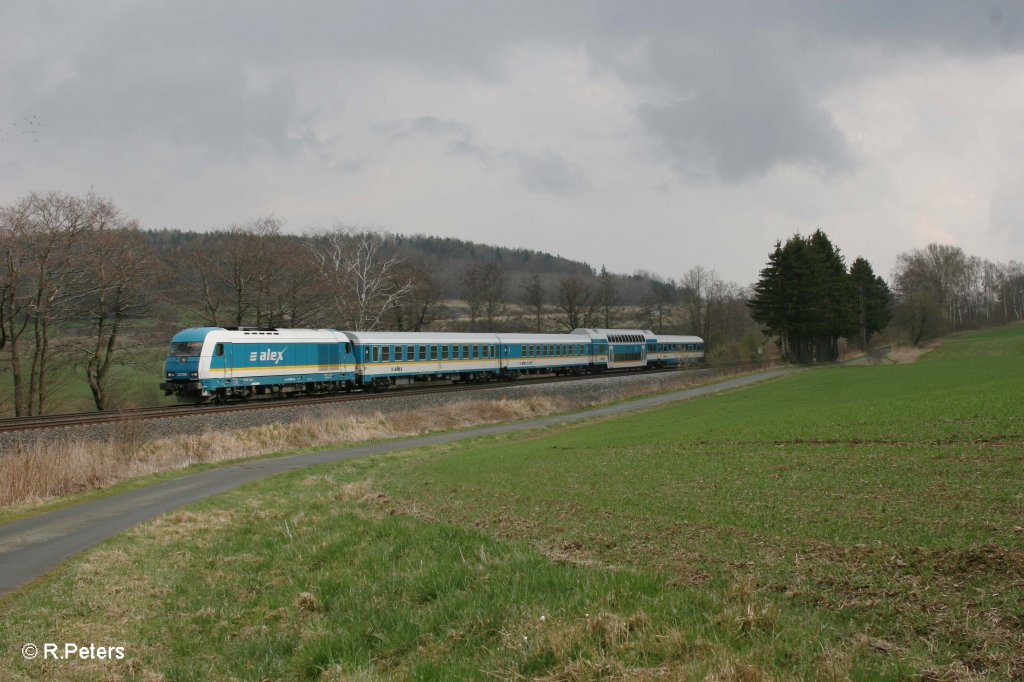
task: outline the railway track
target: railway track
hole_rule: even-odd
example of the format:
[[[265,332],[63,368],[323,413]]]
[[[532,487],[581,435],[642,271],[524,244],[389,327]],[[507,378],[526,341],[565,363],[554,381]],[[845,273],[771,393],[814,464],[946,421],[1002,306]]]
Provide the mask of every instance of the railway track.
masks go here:
[[[103,412],[71,413],[0,419],[0,433],[91,425],[127,421],[172,418],[196,415],[211,415],[217,413],[339,403],[343,402],[468,391],[527,384],[534,385],[574,381],[585,381],[616,376],[637,376],[638,372],[625,372],[621,374],[606,373],[582,376],[542,376],[519,379],[513,382],[488,382],[477,384],[446,384],[423,387],[395,388],[379,392],[361,391],[343,394],[305,397],[296,397],[221,404],[191,405],[179,405],[145,408],[137,408]],[[712,369],[724,369],[725,365],[695,369],[666,369],[646,370],[641,374],[650,375],[676,372],[681,373]],[[761,366],[755,363],[748,363],[752,366]]]

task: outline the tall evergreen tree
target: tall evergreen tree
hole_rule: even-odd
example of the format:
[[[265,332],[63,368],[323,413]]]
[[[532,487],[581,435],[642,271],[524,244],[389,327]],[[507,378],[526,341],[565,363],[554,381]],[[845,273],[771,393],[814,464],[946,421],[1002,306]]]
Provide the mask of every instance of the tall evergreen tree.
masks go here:
[[[859,256],[851,265],[849,275],[855,294],[854,300],[857,319],[858,345],[865,350],[872,334],[885,328],[891,319],[891,310],[890,305],[892,296],[889,288],[883,278],[875,275],[869,261]]]

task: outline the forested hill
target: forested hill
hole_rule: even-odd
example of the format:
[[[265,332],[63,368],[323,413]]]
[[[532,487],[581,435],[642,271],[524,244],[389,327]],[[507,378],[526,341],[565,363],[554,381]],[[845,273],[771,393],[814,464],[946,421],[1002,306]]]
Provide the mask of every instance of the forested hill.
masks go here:
[[[493,262],[499,264],[507,271],[534,274],[575,275],[584,276],[595,274],[595,270],[588,264],[560,256],[529,249],[517,249],[488,245],[452,238],[421,235],[397,236],[395,240],[399,253],[439,270],[461,271],[472,264]]]
[[[561,256],[535,250],[487,245],[453,238],[422,235],[388,235],[391,246],[399,257],[430,272],[445,298],[462,298],[464,294],[462,276],[470,267],[493,263],[500,267],[506,278],[509,299],[518,298],[523,282],[534,275],[540,276],[546,285],[552,286],[563,277],[572,276],[589,279],[595,276],[603,264],[589,264]],[[145,231],[146,236],[157,252],[167,254],[193,247],[210,238],[211,233],[164,229]],[[659,279],[647,273],[636,273],[629,275],[614,275],[623,304],[636,304],[650,291],[652,279]],[[295,240],[304,240],[304,236],[295,236]]]
[[[584,276],[595,274],[596,269],[583,262],[531,249],[519,249],[481,244],[454,238],[419,235],[392,235],[393,244],[401,256],[441,271],[457,272],[465,270],[469,265],[495,262],[509,272]],[[150,242],[160,251],[177,249],[205,236],[210,233],[165,229],[145,231]]]

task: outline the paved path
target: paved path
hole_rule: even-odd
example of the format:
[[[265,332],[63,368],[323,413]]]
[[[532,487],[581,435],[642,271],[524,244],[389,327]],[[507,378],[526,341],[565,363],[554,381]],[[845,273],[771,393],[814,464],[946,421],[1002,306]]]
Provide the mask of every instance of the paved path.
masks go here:
[[[0,525],[0,594],[11,591],[37,577],[74,555],[118,533],[155,516],[255,480],[286,471],[373,454],[433,445],[628,412],[740,387],[796,371],[791,369],[779,369],[736,378],[718,383],[566,415],[546,417],[527,421],[431,435],[398,441],[322,451],[299,455],[252,460],[211,469],[115,495]]]

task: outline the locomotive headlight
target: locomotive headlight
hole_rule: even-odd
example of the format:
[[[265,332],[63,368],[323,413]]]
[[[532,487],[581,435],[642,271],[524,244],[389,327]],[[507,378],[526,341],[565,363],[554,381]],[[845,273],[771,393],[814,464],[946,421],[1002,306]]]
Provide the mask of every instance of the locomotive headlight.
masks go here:
[[[197,378],[198,376],[198,372],[191,372],[190,371],[189,376],[193,378]]]
[[[167,378],[173,378],[175,375],[175,373],[173,372],[167,372],[166,375]]]

